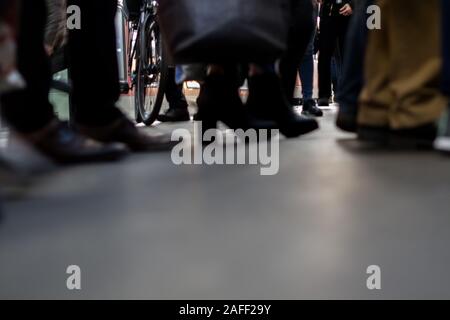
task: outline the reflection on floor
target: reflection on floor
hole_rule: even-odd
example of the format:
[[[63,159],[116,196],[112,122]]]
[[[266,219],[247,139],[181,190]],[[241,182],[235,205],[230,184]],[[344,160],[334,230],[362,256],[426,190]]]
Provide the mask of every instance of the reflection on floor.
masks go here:
[[[174,166],[168,153],[136,155],[119,164],[82,166],[56,171],[41,178],[18,200],[4,202],[0,230],[0,298],[102,298],[215,299],[384,298],[450,298],[450,252],[447,247],[450,240],[450,160],[433,153],[383,152],[362,148],[347,135],[337,132],[333,125],[333,114],[330,110],[321,122],[322,130],[301,139],[281,141],[280,173],[275,176],[260,176],[258,166]],[[82,291],[69,291],[66,287],[66,267],[77,264],[82,270]],[[368,291],[366,268],[371,265],[380,265],[382,273],[382,291]],[[170,131],[174,126],[159,126],[156,130]]]

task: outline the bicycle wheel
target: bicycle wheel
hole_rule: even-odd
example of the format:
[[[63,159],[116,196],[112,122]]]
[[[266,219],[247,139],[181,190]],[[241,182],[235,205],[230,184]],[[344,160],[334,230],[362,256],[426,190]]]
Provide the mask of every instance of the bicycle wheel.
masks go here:
[[[140,31],[139,40],[139,49],[137,53],[137,77],[136,82],[135,105],[136,118],[137,122],[141,122],[148,126],[154,122],[159,114],[164,100],[165,86],[167,79],[167,74],[168,70],[165,58],[165,52],[158,26],[153,20],[153,16],[149,15],[144,20],[143,26]]]

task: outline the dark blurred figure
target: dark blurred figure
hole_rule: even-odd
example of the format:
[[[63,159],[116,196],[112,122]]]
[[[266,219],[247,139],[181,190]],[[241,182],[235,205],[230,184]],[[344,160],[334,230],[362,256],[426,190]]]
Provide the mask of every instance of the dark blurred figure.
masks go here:
[[[353,14],[354,5],[352,0],[318,0],[321,4],[320,21],[319,56],[319,98],[318,102],[319,106],[329,106],[330,99],[332,95],[331,88],[331,64],[333,55],[335,55],[337,60],[337,65],[342,65],[342,60],[345,55],[344,49],[345,47],[345,40],[351,15]]]
[[[312,36],[302,60],[299,70],[299,73],[302,87],[303,103],[303,107],[302,114],[309,116],[314,116],[319,117],[323,116],[322,110],[317,107],[316,102],[313,98],[314,80],[314,47],[317,28],[316,27],[319,11],[318,1],[313,0],[314,9],[313,10],[313,14],[314,28]]]
[[[209,65],[208,73],[202,85],[200,95],[197,101],[200,109],[195,119],[202,120],[204,129],[215,127],[218,120],[223,122],[232,129],[279,129],[281,133],[287,137],[296,137],[314,131],[319,127],[316,120],[300,116],[295,113],[290,101],[294,93],[297,71],[314,29],[313,5],[311,0],[290,0],[290,29],[287,54],[283,57],[280,67],[281,80],[273,65],[252,64],[240,67],[233,65]],[[239,89],[246,77],[248,79],[249,93],[245,108],[239,94]]]
[[[348,132],[357,132],[357,122],[358,100],[364,84],[364,66],[368,33],[367,22],[368,17],[367,8],[375,2],[375,0],[361,0],[356,3],[354,16],[350,23],[349,29],[346,42],[346,54],[343,60],[343,69],[340,84],[340,89],[337,94],[337,100],[339,107],[336,124],[341,129]]]
[[[290,12],[291,14],[289,22],[290,28],[289,32],[287,53],[281,58],[280,66],[281,82],[274,69],[252,66],[249,75],[249,94],[247,105],[252,115],[259,119],[274,120],[281,133],[287,137],[297,137],[315,130],[319,127],[316,120],[301,116],[296,114],[291,103],[292,98],[294,94],[298,70],[302,61],[315,29],[316,21],[314,17],[314,5],[312,0],[290,0]]]
[[[119,95],[119,86],[116,56],[114,20],[117,2],[112,0],[91,1],[87,0],[69,1],[67,5],[76,5],[81,11],[81,28],[69,31],[69,45],[70,67],[73,85],[73,102],[75,106],[75,122],[80,133],[76,133],[57,120],[48,98],[51,75],[48,56],[44,48],[44,37],[47,13],[45,0],[23,0],[21,8],[20,31],[18,38],[18,68],[28,84],[26,88],[2,96],[2,113],[11,126],[21,137],[47,156],[60,163],[113,160],[120,158],[129,150],[136,151],[144,151],[171,147],[170,137],[162,136],[151,137],[140,132],[122,113],[115,105]]]
[[[364,88],[361,94],[358,113],[358,135],[361,140],[373,143],[395,147],[431,148],[436,137],[437,133],[436,123],[447,106],[448,100],[441,90],[442,61],[441,0],[418,1],[396,0],[378,0],[377,4],[381,10],[382,29],[369,32],[366,55]],[[421,39],[420,45],[417,45],[417,39]]]
[[[182,84],[177,84],[175,78],[175,67],[169,67],[168,81],[165,90],[165,95],[167,100],[169,104],[169,109],[165,113],[161,114],[156,119],[161,122],[181,122],[190,120],[190,116],[188,108],[188,104],[185,97],[183,93],[183,88]]]
[[[442,12],[442,20],[443,60],[444,58],[443,65],[442,90],[447,97],[450,97],[450,2],[447,0],[441,0]],[[450,154],[450,103],[447,109],[442,120],[440,129],[439,136],[435,144],[436,149],[447,154]]]

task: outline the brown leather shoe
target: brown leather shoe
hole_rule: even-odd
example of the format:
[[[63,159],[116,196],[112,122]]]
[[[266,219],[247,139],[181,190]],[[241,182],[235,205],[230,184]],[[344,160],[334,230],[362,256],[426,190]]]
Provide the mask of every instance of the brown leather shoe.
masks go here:
[[[124,117],[107,126],[97,127],[89,127],[81,125],[77,125],[77,130],[81,133],[91,138],[104,143],[119,142],[125,144],[131,151],[136,152],[162,151],[169,150],[179,143],[178,141],[171,141],[171,135],[163,134],[155,134],[149,135],[139,130],[131,121]]]
[[[19,134],[23,139],[33,145],[39,151],[51,159],[60,164],[68,164],[92,162],[113,161],[120,159],[128,153],[127,148],[120,144],[105,144],[89,139],[82,135],[71,130],[64,124],[57,120],[53,120],[49,125],[38,131],[28,134]]]

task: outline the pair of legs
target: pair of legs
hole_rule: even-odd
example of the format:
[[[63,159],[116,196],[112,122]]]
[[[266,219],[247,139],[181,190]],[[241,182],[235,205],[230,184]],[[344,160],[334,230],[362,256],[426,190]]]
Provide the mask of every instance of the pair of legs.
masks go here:
[[[331,72],[331,65],[333,56],[335,56],[337,65],[343,65],[342,60],[345,55],[344,49],[345,47],[345,42],[350,18],[345,16],[322,16],[320,23],[319,54],[319,101],[324,105],[328,105],[328,100],[332,97],[331,87],[332,83]]]
[[[189,121],[190,117],[188,109],[188,104],[182,90],[182,84],[180,85],[176,83],[176,70],[174,66],[169,68],[168,80],[165,93],[167,100],[169,104],[169,109],[165,113],[158,116],[157,120],[163,122],[176,122]]]
[[[361,0],[358,6],[356,6],[353,17],[350,23],[347,37],[345,50],[346,54],[343,60],[342,73],[339,90],[337,94],[337,101],[339,105],[339,109],[337,121],[337,126],[344,131],[356,132],[357,126],[358,100],[364,84],[364,63],[365,59],[368,33],[367,22],[367,9],[370,5],[374,4],[375,0]]]
[[[124,155],[126,150],[141,151],[169,144],[167,137],[154,138],[140,133],[115,105],[120,93],[119,88],[114,17],[117,9],[117,2],[113,0],[69,0],[67,5],[74,5],[80,8],[81,29],[69,30],[69,42],[68,47],[69,65],[73,86],[74,121],[82,134],[75,133],[61,125],[56,118],[48,98],[51,76],[49,57],[44,48],[44,35],[47,13],[46,0],[23,0],[21,4],[20,25],[18,39],[17,57],[19,71],[23,76],[27,84],[26,89],[13,91],[3,96],[1,101],[3,118],[29,142],[42,152],[59,162],[77,162],[114,159]],[[91,141],[85,137],[93,138],[99,142]]]
[[[440,0],[431,0],[426,2],[401,0],[392,1],[388,0],[378,0],[377,4],[382,9],[382,29],[370,32],[367,48],[365,67],[365,85],[360,97],[360,107],[358,117],[361,138],[370,137],[370,131],[386,131],[401,133],[409,138],[431,142],[436,136],[435,123],[444,110],[447,104],[447,99],[440,90],[441,84],[442,63],[441,38],[441,5]],[[407,12],[403,9],[408,6]],[[418,44],[417,39],[422,40]]]
[[[234,64],[228,65],[212,65],[208,67],[208,74],[203,82],[198,100],[199,111],[196,118],[202,121],[204,130],[215,127],[218,120],[225,123],[231,129],[279,129],[282,134],[290,138],[311,132],[318,128],[317,122],[313,119],[301,117],[294,113],[293,109],[288,100],[280,78],[272,64],[265,65],[255,64],[238,66]],[[248,79],[249,95],[245,106],[239,95],[239,89],[246,77]]]
[[[322,110],[317,107],[316,102],[313,98],[314,78],[314,42],[315,32],[308,46],[299,69],[299,73],[302,86],[303,103],[303,107],[302,114],[310,116],[314,116],[319,117],[323,116]]]

